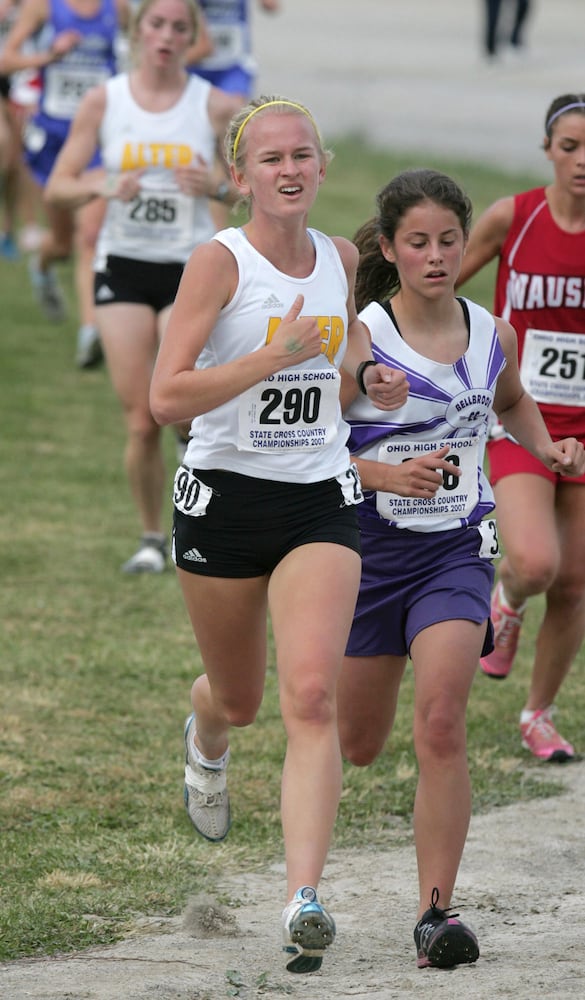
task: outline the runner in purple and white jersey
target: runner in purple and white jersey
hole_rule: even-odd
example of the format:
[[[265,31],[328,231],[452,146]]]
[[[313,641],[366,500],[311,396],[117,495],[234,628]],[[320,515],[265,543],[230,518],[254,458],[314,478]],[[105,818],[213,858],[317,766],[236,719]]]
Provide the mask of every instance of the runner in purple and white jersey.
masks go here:
[[[361,319],[371,334],[373,359],[407,374],[409,397],[401,409],[381,414],[363,396],[364,367],[344,390],[350,402],[344,411],[351,428],[350,449],[358,466],[366,500],[358,509],[363,559],[360,590],[338,690],[338,710],[342,751],[354,764],[367,765],[381,752],[392,728],[401,680],[410,656],[415,680],[414,744],[420,770],[413,814],[419,879],[419,908],[414,932],[418,967],[449,967],[478,960],[479,948],[474,932],[448,912],[470,819],[471,794],[466,752],[466,704],[480,656],[491,650],[490,593],[494,572],[491,560],[498,554],[493,495],[482,468],[491,408],[515,437],[547,467],[565,475],[579,475],[585,466],[583,446],[572,437],[553,444],[536,404],[520,384],[514,328],[471,301],[456,297],[454,291],[466,244],[471,216],[471,202],[452,179],[432,170],[412,170],[397,176],[378,194],[378,216],[362,227],[355,240],[361,253],[355,292]]]

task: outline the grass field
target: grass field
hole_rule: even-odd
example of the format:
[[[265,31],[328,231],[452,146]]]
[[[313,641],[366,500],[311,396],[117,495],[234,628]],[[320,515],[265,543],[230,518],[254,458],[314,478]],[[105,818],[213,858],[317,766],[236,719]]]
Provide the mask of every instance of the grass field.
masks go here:
[[[75,321],[52,327],[42,321],[29,293],[25,262],[0,262],[1,340],[0,564],[2,590],[0,772],[0,960],[79,949],[120,938],[138,915],[179,913],[191,893],[211,888],[216,869],[253,869],[280,855],[279,784],[284,748],[272,654],[262,710],[255,727],[234,733],[230,784],[235,824],[226,843],[215,847],[195,837],[182,805],[182,723],[189,709],[189,684],[201,665],[172,570],[160,577],[125,578],[118,567],[133,552],[139,532],[121,466],[124,435],[120,412],[105,371],[78,372],[73,365]],[[469,741],[476,811],[555,791],[555,772],[529,759],[520,747],[516,723],[528,683],[532,643],[541,603],[532,601],[517,665],[505,685],[477,677],[469,711]],[[532,184],[535,179],[461,165],[377,153],[352,140],[339,144],[311,222],[329,233],[349,236],[373,212],[375,191],[400,168],[416,164],[446,168],[466,187],[478,211],[497,196]],[[409,835],[416,770],[411,744],[412,686],[409,675],[404,682],[396,730],[383,756],[367,771],[348,768],[334,846],[374,846]],[[582,737],[585,688],[583,658],[559,697],[563,734],[578,743]],[[492,274],[488,271],[465,291],[490,306]],[[169,431],[165,436],[170,480],[175,446]],[[63,282],[72,303],[71,269],[62,268]]]

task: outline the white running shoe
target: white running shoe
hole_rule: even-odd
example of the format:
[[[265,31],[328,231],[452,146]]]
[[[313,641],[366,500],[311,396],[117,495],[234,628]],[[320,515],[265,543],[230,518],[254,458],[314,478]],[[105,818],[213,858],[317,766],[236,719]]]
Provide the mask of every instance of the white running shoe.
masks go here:
[[[153,535],[143,534],[140,545],[136,553],[120,567],[122,572],[130,574],[147,573],[162,573],[166,567],[166,539]]]
[[[63,296],[56,279],[54,272],[51,268],[45,272],[41,271],[39,265],[39,259],[37,255],[32,255],[29,260],[29,276],[35,296],[46,318],[52,322],[63,322],[66,316],[66,311]]]
[[[231,817],[229,799],[226,783],[226,775],[229,750],[226,759],[225,767],[219,769],[212,769],[202,766],[194,757],[191,750],[192,743],[191,729],[195,722],[195,717],[193,713],[186,718],[184,734],[186,762],[185,767],[184,801],[190,820],[197,831],[209,841],[218,842],[225,838],[231,826]]]
[[[96,327],[90,324],[82,324],[79,329],[77,336],[76,361],[77,367],[84,369],[93,367],[99,364],[103,359],[103,353],[98,331]]]
[[[291,956],[286,963],[287,970],[296,973],[311,973],[320,969],[325,951],[334,941],[336,930],[335,923],[332,917],[318,901],[315,889],[310,886],[304,886],[297,890],[294,897],[287,905],[282,913],[283,933],[283,950]]]

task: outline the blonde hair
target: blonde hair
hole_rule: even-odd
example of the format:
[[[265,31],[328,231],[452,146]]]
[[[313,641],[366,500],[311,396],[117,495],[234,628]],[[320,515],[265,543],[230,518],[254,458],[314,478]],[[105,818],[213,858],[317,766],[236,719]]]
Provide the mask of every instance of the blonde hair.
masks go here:
[[[225,157],[229,165],[233,165],[237,169],[242,169],[245,159],[245,145],[242,141],[245,129],[249,121],[259,113],[295,113],[305,116],[311,124],[314,130],[320,155],[327,164],[333,157],[333,153],[325,148],[319,129],[311,112],[300,102],[277,96],[260,96],[238,110],[231,120],[226,133],[224,144]]]
[[[145,16],[157,0],[141,0],[137,6],[133,6],[130,20],[129,35],[130,43],[133,57],[135,58],[140,26]],[[201,8],[196,0],[181,0],[184,4],[188,17],[191,22],[192,32],[191,43],[195,42],[199,33],[201,21]]]

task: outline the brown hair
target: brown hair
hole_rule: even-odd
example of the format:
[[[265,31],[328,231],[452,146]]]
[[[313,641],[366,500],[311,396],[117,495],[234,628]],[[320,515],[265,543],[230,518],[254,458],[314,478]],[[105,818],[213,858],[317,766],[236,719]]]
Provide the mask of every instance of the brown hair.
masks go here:
[[[392,244],[401,219],[411,208],[426,200],[431,201],[454,212],[460,223],[464,236],[468,236],[471,223],[472,207],[470,199],[452,178],[433,169],[419,168],[404,171],[392,179],[378,194],[376,200],[378,214],[360,227],[353,239],[360,253],[355,290],[356,305],[359,311],[372,301],[383,301],[391,297],[400,289],[400,281],[397,267],[383,256],[379,239],[382,234]]]
[[[548,149],[552,140],[553,130],[553,124],[560,118],[566,114],[573,113],[579,113],[585,115],[585,94],[566,94],[558,97],[553,100],[546,113],[545,120],[545,135],[544,148]]]

